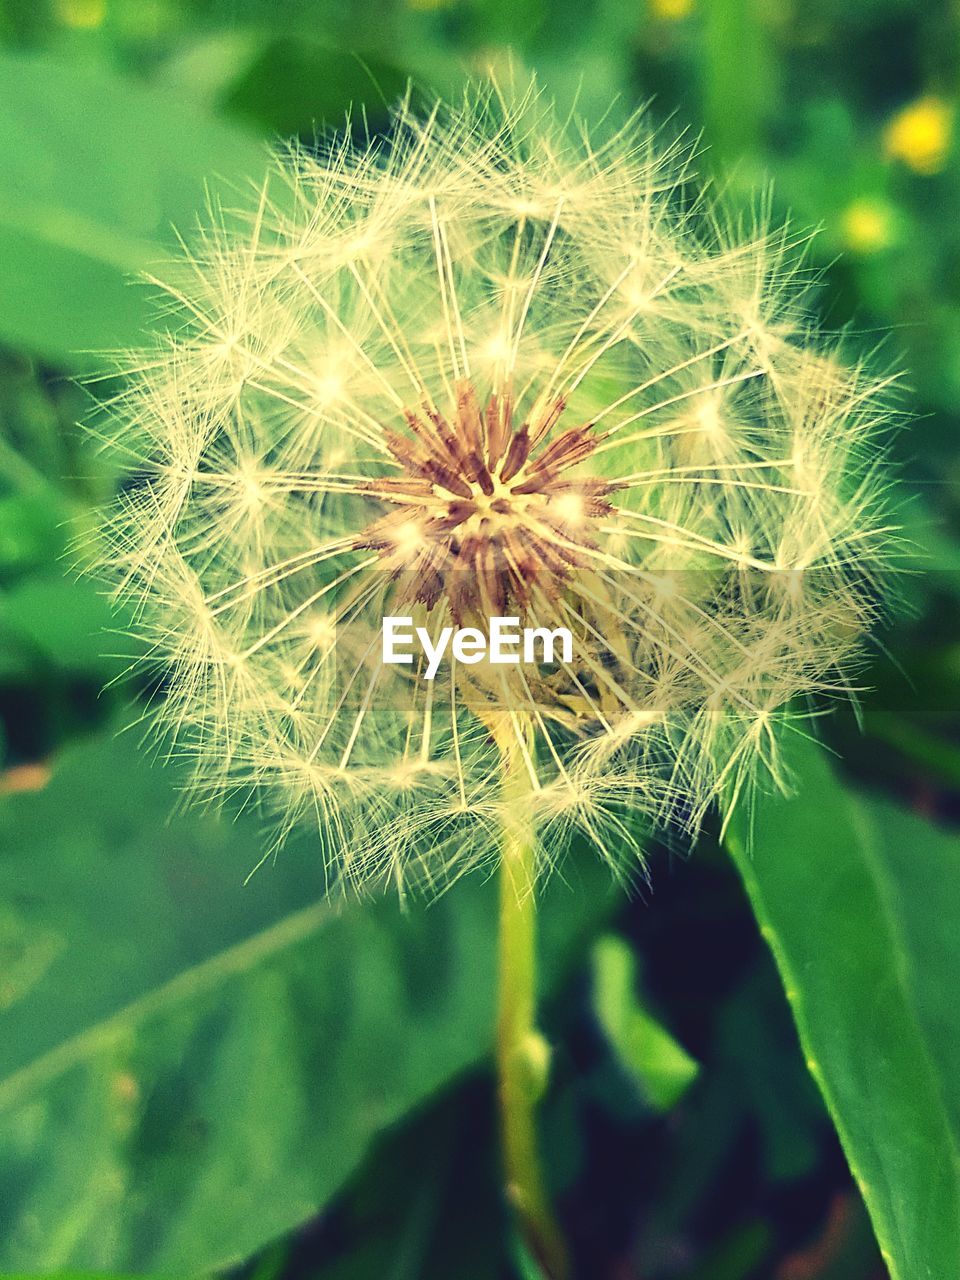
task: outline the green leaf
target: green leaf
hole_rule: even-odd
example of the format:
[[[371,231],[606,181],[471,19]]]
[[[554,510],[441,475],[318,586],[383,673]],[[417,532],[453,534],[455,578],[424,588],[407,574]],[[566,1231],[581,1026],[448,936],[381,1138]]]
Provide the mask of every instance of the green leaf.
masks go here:
[[[888,745],[915,765],[955,787],[960,785],[960,749],[937,734],[929,732],[904,717],[890,712],[867,710],[864,716],[864,729],[870,737]]]
[[[66,507],[45,491],[0,497],[0,574],[17,573],[54,560],[62,552],[63,534],[58,525],[66,520]]]
[[[512,1237],[508,1210],[499,1188],[499,1157],[492,1091],[487,1083],[470,1078],[454,1085],[377,1140],[359,1173],[337,1200],[336,1226],[313,1252],[325,1257],[323,1262],[311,1255],[310,1280],[479,1280],[495,1280],[503,1275],[503,1259]],[[423,1171],[422,1176],[411,1177],[413,1169]]]
[[[111,626],[118,627],[120,622],[117,612],[89,579],[79,579],[54,571],[27,578],[0,598],[0,624],[11,629],[28,647],[45,661],[66,670],[110,674],[118,661],[124,665],[130,663],[108,657],[106,650],[133,649],[132,639],[111,638],[107,633]]]
[[[86,363],[90,352],[138,344],[151,317],[150,290],[132,283],[138,273],[157,268],[172,240],[173,227],[188,235],[210,187],[262,180],[266,170],[266,150],[247,134],[186,107],[167,93],[128,82],[104,69],[57,62],[49,57],[0,51],[0,163],[4,176],[0,199],[0,339],[63,363]]]
[[[242,879],[261,856],[261,834],[249,817],[229,823],[190,811],[171,818],[179,775],[173,766],[148,765],[130,735],[72,749],[43,793],[5,797],[0,807],[0,1149],[0,1271],[77,1269],[194,1275],[233,1264],[315,1214],[359,1163],[374,1136],[489,1051],[493,1016],[495,904],[492,886],[473,876],[435,904],[400,908],[395,898],[363,905],[326,901],[316,840],[291,843],[244,888]],[[609,903],[608,879],[593,859],[569,867],[575,890],[559,884],[543,899],[545,973],[551,973]]]
[[[679,1101],[698,1074],[698,1065],[670,1035],[638,1002],[635,985],[635,961],[628,944],[610,934],[601,939],[594,948],[593,957],[595,1006],[599,1020],[621,1063],[647,1099],[659,1110],[669,1110]]]
[[[395,65],[374,56],[363,56],[345,49],[301,38],[279,37],[266,44],[224,96],[223,106],[231,112],[284,135],[299,134],[310,141],[322,125],[341,128],[349,110],[362,117],[373,133],[387,125],[388,109],[404,92],[408,77]]]
[[[960,1103],[960,841],[891,806],[851,795],[838,783],[819,748],[802,741],[792,748],[791,763],[800,791],[796,798],[766,797],[759,802],[752,831],[742,810],[734,815],[728,842],[763,932],[777,961],[810,1070],[822,1092],[871,1215],[877,1238],[893,1280],[938,1280],[960,1274]]]

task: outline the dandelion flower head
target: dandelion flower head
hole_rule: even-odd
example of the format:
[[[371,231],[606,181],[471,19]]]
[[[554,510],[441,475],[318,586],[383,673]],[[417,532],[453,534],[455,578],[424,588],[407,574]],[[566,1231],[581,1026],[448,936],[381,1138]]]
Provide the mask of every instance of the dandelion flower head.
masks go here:
[[[872,618],[887,539],[875,438],[886,416],[883,387],[817,337],[805,312],[797,248],[761,218],[735,227],[690,193],[688,147],[665,143],[638,117],[599,142],[577,121],[561,118],[534,86],[507,96],[498,88],[470,90],[460,108],[399,106],[388,137],[358,147],[346,135],[280,154],[250,216],[213,212],[166,287],[172,316],[152,351],[138,356],[116,408],[124,451],[136,460],[110,523],[111,565],[166,673],[160,712],[207,793],[253,792],[275,816],[279,842],[294,825],[313,824],[332,874],[344,882],[442,885],[496,853],[505,802],[501,776],[505,753],[519,763],[545,867],[577,831],[620,872],[636,864],[636,817],[693,831],[719,795],[735,796],[764,773],[781,782],[780,743],[801,699],[843,692]],[[402,666],[383,663],[382,621],[405,615],[432,636],[509,615],[526,628],[569,629],[574,649],[539,665],[446,661],[428,681],[421,657]]]

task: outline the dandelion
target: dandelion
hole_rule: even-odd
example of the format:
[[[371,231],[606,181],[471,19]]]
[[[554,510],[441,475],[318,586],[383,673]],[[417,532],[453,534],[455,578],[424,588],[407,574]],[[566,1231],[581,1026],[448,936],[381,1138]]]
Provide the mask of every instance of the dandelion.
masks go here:
[[[555,112],[533,87],[506,95],[471,89],[461,110],[399,108],[389,138],[359,150],[343,139],[280,156],[250,218],[217,210],[166,289],[173,317],[156,349],[137,360],[115,409],[133,469],[109,528],[113,569],[167,675],[160,712],[209,795],[249,790],[277,814],[279,835],[310,822],[339,884],[444,887],[475,865],[502,866],[500,1067],[507,1169],[513,1197],[545,1267],[561,1275],[562,1255],[534,1159],[529,1062],[543,1055],[533,1027],[533,883],[579,831],[620,876],[640,868],[639,820],[694,832],[719,796],[734,804],[764,774],[785,785],[779,745],[803,698],[844,693],[871,619],[888,536],[876,463],[876,428],[887,419],[883,387],[814,337],[803,308],[798,249],[786,231],[731,226],[688,195],[689,151],[660,142],[637,117],[601,144]],[[453,631],[484,632],[498,618],[540,634],[568,631],[572,645],[541,662],[494,661],[463,648],[428,675],[424,651],[390,664],[381,641],[386,618],[400,618],[432,649]]]
[[[314,816],[332,871],[347,883],[443,884],[495,853],[502,749],[516,750],[538,828],[537,865],[555,861],[563,833],[579,826],[616,871],[630,872],[625,806],[694,830],[723,788],[742,789],[762,763],[778,773],[778,727],[799,695],[835,690],[867,624],[884,531],[872,460],[883,389],[809,340],[787,236],[756,229],[746,243],[682,200],[683,152],[659,146],[636,119],[601,148],[557,122],[533,92],[511,107],[477,94],[460,113],[398,114],[391,145],[355,153],[344,143],[282,157],[248,227],[213,223],[168,291],[176,318],[117,404],[124,451],[137,462],[110,531],[119,581],[169,672],[161,713],[196,764],[196,784],[214,794],[251,787],[279,812],[282,829]],[[405,614],[430,634],[507,615],[527,626],[572,630],[573,657],[547,666],[449,663],[429,682],[420,663],[391,668],[381,660],[383,617]]]

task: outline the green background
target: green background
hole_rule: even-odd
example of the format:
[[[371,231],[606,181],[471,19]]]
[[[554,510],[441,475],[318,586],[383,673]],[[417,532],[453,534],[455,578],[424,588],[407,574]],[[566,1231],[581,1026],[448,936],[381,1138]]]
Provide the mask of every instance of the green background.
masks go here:
[[[495,895],[478,876],[434,904],[326,903],[315,846],[302,838],[243,887],[263,841],[256,820],[184,812],[177,768],[154,761],[138,718],[152,689],[126,674],[137,643],[76,568],[75,545],[116,483],[109,452],[102,451],[105,351],[140,343],[151,320],[151,289],[137,283],[194,224],[208,190],[231,192],[264,172],[266,140],[335,124],[361,103],[375,132],[410,77],[420,93],[452,92],[488,65],[531,67],[561,103],[612,121],[648,100],[654,117],[702,136],[698,168],[744,210],[770,185],[773,210],[819,232],[809,251],[825,282],[816,300],[826,325],[905,373],[905,424],[894,444],[909,539],[895,620],[877,643],[859,718],[844,710],[822,722],[827,747],[795,749],[796,794],[735,817],[725,843],[708,835],[691,856],[650,847],[650,887],[628,899],[577,850],[544,896],[543,1024],[555,1051],[542,1120],[550,1183],[585,1280],[951,1280],[960,1274],[960,391],[960,152],[955,141],[960,69],[960,8],[950,0],[293,0],[4,0],[0,11],[0,1275],[227,1276],[263,1280],[520,1280],[531,1275],[501,1202],[490,1069]]]

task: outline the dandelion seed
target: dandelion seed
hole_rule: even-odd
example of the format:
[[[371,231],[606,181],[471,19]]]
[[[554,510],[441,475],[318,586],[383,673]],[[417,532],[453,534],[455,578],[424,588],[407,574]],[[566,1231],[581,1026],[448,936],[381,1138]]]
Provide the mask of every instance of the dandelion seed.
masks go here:
[[[505,758],[520,772],[540,869],[548,867],[578,829],[620,875],[637,865],[636,813],[694,830],[719,794],[741,795],[759,774],[783,782],[779,744],[803,697],[843,692],[875,611],[875,588],[890,538],[875,464],[877,428],[886,421],[885,388],[811,338],[790,237],[762,226],[738,233],[683,194],[690,156],[654,136],[639,117],[599,145],[531,89],[471,91],[461,110],[397,111],[389,142],[355,152],[344,140],[279,157],[246,230],[211,218],[169,300],[180,321],[134,368],[115,409],[125,427],[120,444],[136,464],[110,525],[111,565],[168,675],[162,715],[194,762],[197,787],[213,795],[251,788],[277,813],[280,836],[302,822],[315,825],[333,874],[346,883],[442,886],[498,853],[511,790],[500,788]],[[384,616],[406,615],[431,638],[507,615],[528,629],[570,629],[573,650],[540,664],[447,661],[426,681],[422,662],[386,666],[379,641]]]

